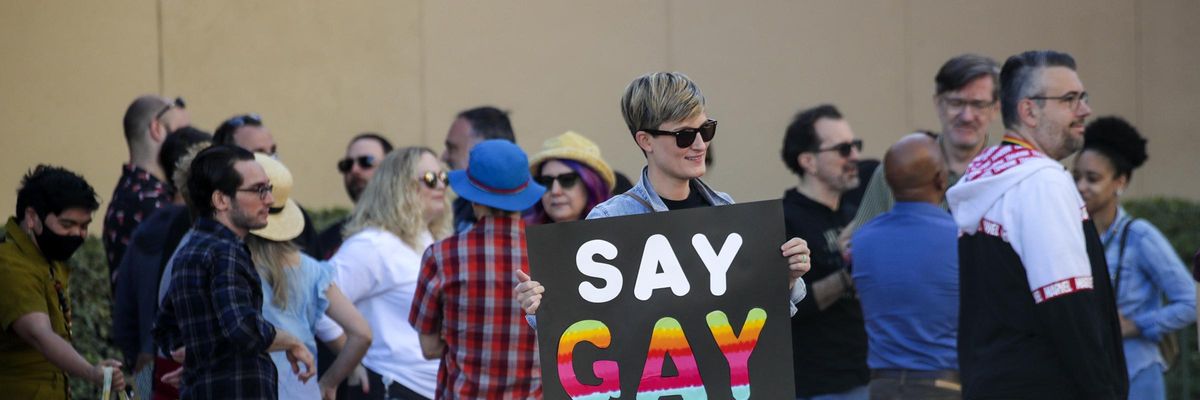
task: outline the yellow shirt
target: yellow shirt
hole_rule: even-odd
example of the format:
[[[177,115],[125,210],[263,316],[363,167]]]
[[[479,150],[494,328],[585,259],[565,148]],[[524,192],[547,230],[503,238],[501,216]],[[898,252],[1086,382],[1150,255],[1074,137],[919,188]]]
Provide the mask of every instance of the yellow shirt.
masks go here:
[[[0,397],[18,399],[65,399],[67,387],[65,373],[50,363],[43,355],[16,334],[11,325],[20,317],[33,313],[43,313],[48,315],[54,332],[69,341],[66,323],[55,287],[56,280],[62,284],[63,293],[66,297],[70,271],[64,262],[49,263],[42,255],[30,236],[22,230],[14,218],[10,218],[6,224],[4,236],[0,244],[0,300],[0,324],[4,328],[0,333]]]

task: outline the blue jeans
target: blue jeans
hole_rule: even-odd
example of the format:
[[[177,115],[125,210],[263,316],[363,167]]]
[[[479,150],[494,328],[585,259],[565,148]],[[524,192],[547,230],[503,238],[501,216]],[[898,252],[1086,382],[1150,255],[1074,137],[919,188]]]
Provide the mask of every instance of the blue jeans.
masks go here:
[[[817,395],[809,397],[797,397],[797,400],[868,400],[869,396],[869,390],[867,385],[863,385],[843,392]]]
[[[1145,399],[1149,400],[1166,399],[1165,390],[1165,386],[1162,367],[1157,363],[1152,363],[1151,365],[1135,373],[1130,379],[1130,384],[1129,399]]]

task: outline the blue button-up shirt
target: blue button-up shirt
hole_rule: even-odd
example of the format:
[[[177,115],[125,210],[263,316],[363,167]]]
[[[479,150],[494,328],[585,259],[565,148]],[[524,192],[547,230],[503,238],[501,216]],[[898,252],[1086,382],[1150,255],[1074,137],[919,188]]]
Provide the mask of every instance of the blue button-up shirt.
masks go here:
[[[892,209],[863,225],[852,238],[853,259],[852,276],[861,302],[868,335],[868,365],[873,369],[958,370],[956,347],[959,305],[959,286],[957,242],[957,227],[951,215],[934,204],[915,202],[896,202]]]
[[[231,230],[209,218],[201,217],[196,220],[187,240],[172,256],[170,288],[163,302],[155,332],[156,342],[164,352],[185,345],[187,350],[180,398],[203,399],[273,399],[277,398],[276,367],[266,352],[276,336],[276,329],[264,319],[262,312],[263,297],[260,278],[254,268],[250,254],[244,243]]]
[[[1128,372],[1131,377],[1141,370],[1155,363],[1164,365],[1157,343],[1165,334],[1182,328],[1195,322],[1196,291],[1186,268],[1164,235],[1146,220],[1136,220],[1129,226],[1124,254],[1120,258],[1121,231],[1131,217],[1119,206],[1114,223],[1100,236],[1105,248],[1105,256],[1114,286],[1118,286],[1117,307],[1120,314],[1135,323],[1140,331],[1140,336],[1124,339],[1124,350]],[[1122,268],[1119,285],[1115,279],[1118,267]],[[1162,300],[1165,296],[1166,305]]]

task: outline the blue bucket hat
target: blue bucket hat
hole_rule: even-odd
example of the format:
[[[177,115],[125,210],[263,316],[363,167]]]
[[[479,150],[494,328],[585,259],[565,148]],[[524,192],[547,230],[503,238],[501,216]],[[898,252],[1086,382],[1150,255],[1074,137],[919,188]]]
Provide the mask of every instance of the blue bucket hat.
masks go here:
[[[534,181],[529,171],[527,155],[515,144],[503,139],[493,139],[479,142],[470,152],[467,170],[456,170],[449,173],[450,186],[459,196],[472,202],[507,211],[519,211],[527,209],[540,200],[546,189]]]

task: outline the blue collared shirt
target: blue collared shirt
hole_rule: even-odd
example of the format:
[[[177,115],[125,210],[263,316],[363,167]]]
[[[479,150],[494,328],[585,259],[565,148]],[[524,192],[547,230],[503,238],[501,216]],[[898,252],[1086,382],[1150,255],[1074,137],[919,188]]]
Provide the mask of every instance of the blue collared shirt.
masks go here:
[[[1164,365],[1157,343],[1164,334],[1180,329],[1195,322],[1196,292],[1186,268],[1163,234],[1146,220],[1136,220],[1129,227],[1124,255],[1119,261],[1121,230],[1130,217],[1120,206],[1113,224],[1101,235],[1110,276],[1117,287],[1115,278],[1118,266],[1122,268],[1117,297],[1117,307],[1121,315],[1135,323],[1140,331],[1140,336],[1123,339],[1127,370],[1130,376],[1154,363]],[[1165,296],[1166,304],[1161,301]]]
[[[263,296],[260,279],[253,266],[250,254],[244,243],[230,230],[213,219],[202,217],[196,220],[187,240],[177,250],[170,262],[172,267],[170,288],[163,302],[155,331],[156,342],[164,353],[183,345],[187,348],[181,392],[181,398],[206,398],[273,399],[277,398],[276,367],[266,352],[277,335],[275,329],[262,315]]]
[[[852,276],[861,302],[868,336],[868,366],[873,369],[958,370],[956,349],[959,303],[957,228],[951,215],[934,204],[915,202],[897,202],[891,210],[866,223],[852,237],[853,260]]]

